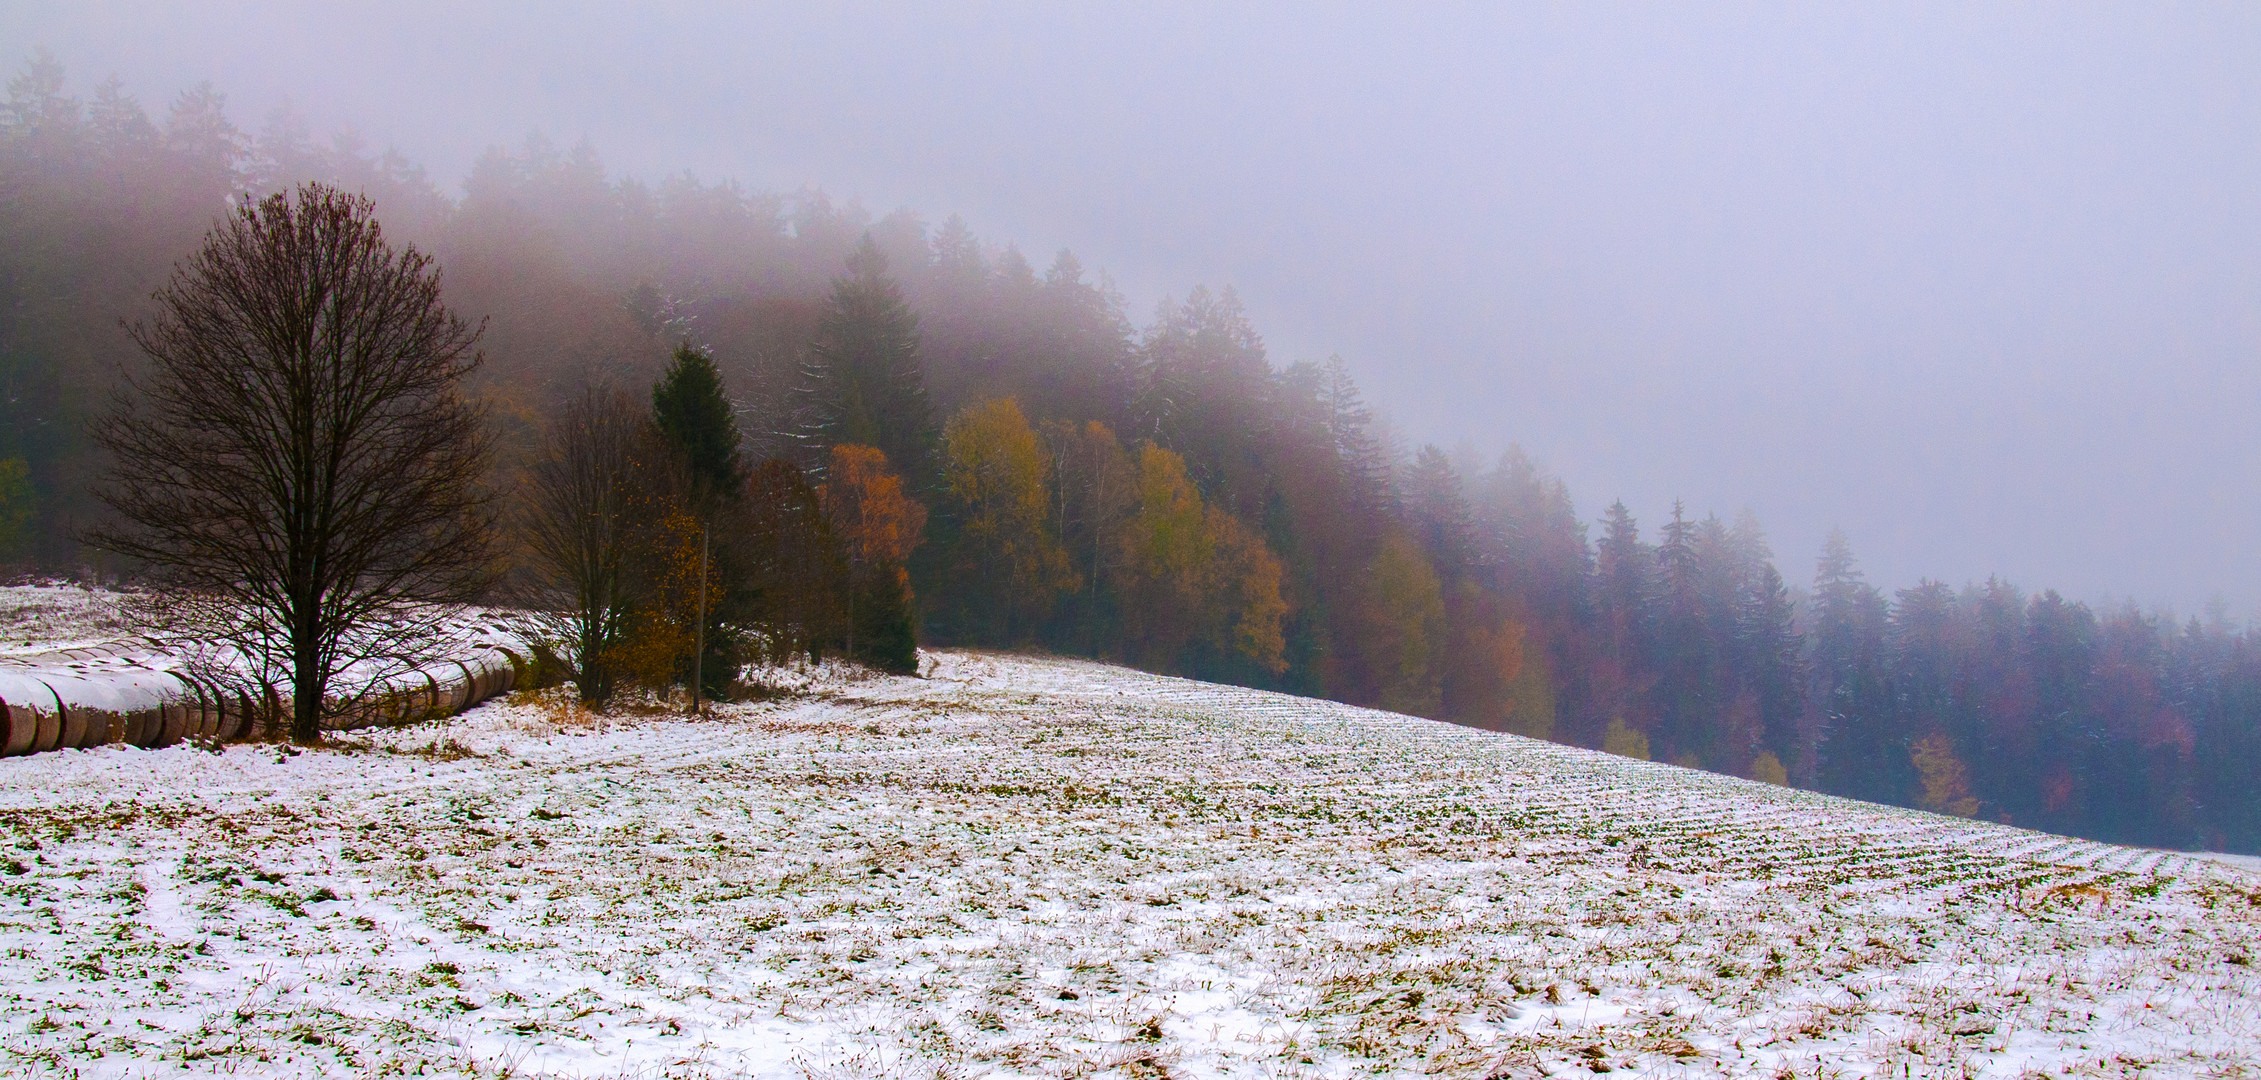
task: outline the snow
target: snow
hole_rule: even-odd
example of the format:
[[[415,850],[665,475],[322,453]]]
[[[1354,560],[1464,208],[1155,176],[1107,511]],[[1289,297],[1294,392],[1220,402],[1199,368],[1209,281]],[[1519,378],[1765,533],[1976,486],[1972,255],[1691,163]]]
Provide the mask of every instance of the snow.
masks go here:
[[[0,585],[0,658],[101,644],[131,634],[138,623],[133,610],[134,595],[110,590],[51,582],[42,584]]]
[[[941,652],[922,679],[858,677],[834,668],[778,676],[790,697],[720,708],[712,718],[587,716],[554,696],[516,694],[449,720],[338,737],[327,750],[99,747],[0,760],[0,1072],[30,1076],[410,1074],[621,1077],[1589,1075],[1806,1076],[2244,1075],[2261,1069],[2261,875],[2216,859],[2103,845],[1853,802],[1328,703],[1043,658]]]

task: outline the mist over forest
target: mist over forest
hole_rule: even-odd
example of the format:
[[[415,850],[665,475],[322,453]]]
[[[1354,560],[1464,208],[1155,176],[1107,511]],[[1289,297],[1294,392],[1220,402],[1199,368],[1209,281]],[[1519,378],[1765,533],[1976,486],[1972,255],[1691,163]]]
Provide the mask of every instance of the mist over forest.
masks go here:
[[[252,125],[231,114],[222,88],[198,84],[150,108],[112,81],[79,81],[43,52],[10,78],[0,129],[0,557],[35,572],[135,573],[82,542],[103,513],[91,494],[103,464],[86,432],[140,358],[127,327],[150,316],[150,297],[231,206],[312,180],[370,197],[387,236],[435,255],[451,308],[483,327],[474,389],[498,438],[497,488],[520,488],[552,422],[595,387],[642,397],[692,355],[709,360],[727,394],[745,468],[765,468],[788,504],[796,485],[841,485],[842,445],[877,446],[926,524],[901,561],[910,621],[921,644],[1043,648],[1224,682],[1292,691],[1862,798],[2123,842],[2261,851],[2261,639],[2217,610],[2204,619],[2072,602],[2041,583],[1870,582],[1843,533],[1817,553],[1774,551],[1756,517],[1676,504],[1662,520],[1589,505],[1519,449],[1469,459],[1378,422],[1344,361],[1275,356],[1229,283],[1191,281],[1150,313],[1134,312],[1106,275],[1068,251],[1027,253],[952,214],[874,213],[812,187],[776,193],[677,174],[650,184],[609,171],[598,146],[532,137],[477,158],[456,195],[406,155],[320,131],[286,110]],[[873,407],[868,431],[824,413],[825,357],[858,334],[900,344],[899,400]],[[867,612],[805,632],[803,647],[850,651]]]

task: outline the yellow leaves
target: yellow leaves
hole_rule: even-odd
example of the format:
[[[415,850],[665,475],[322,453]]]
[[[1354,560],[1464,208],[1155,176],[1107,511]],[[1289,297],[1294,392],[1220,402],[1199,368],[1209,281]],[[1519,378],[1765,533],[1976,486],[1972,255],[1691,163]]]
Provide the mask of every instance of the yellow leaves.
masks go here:
[[[606,652],[606,663],[628,682],[661,692],[680,679],[696,650],[702,574],[702,529],[697,519],[681,504],[672,500],[648,508],[652,516],[640,527],[640,546],[651,554],[641,599],[628,616],[626,630]],[[724,599],[725,591],[719,577],[705,575],[705,610],[712,612]]]
[[[1028,546],[1045,531],[1046,503],[1045,481],[1050,468],[1044,449],[1014,400],[1009,398],[973,406],[951,420],[944,432],[945,476],[948,494],[961,509],[960,520],[964,531],[997,544]]]
[[[1551,674],[1544,662],[1520,662],[1510,682],[1508,708],[1505,717],[1507,731],[1534,738],[1551,740],[1555,738],[1556,716],[1556,701]]]
[[[1920,804],[1923,809],[1959,817],[1970,817],[1976,814],[1980,803],[1969,791],[1966,768],[1955,752],[1952,744],[1943,733],[1934,732],[1910,746],[1910,756],[1918,772],[1923,788]]]
[[[1642,760],[1650,760],[1650,746],[1648,737],[1643,733],[1628,726],[1621,716],[1612,719],[1606,731],[1603,749],[1610,754]]]
[[[1778,786],[1789,786],[1789,780],[1785,766],[1780,759],[1773,751],[1769,750],[1759,754],[1751,766],[1750,778]]]
[[[1140,444],[1133,519],[1127,535],[1129,560],[1134,572],[1153,582],[1165,582],[1182,589],[1196,588],[1210,558],[1209,535],[1204,527],[1203,500],[1187,475],[1182,456],[1149,443]]]
[[[1211,619],[1227,627],[1226,635],[1233,649],[1275,677],[1286,670],[1283,624],[1288,609],[1281,590],[1284,569],[1262,540],[1221,509],[1212,505],[1205,510],[1203,521],[1203,544],[1213,554],[1208,567],[1206,593],[1213,613]]]
[[[1044,617],[1058,593],[1079,586],[1052,523],[1047,483],[1053,472],[1049,454],[1012,398],[975,405],[951,420],[944,433],[945,487],[970,566],[965,568],[996,592],[1005,612],[1028,623]]]
[[[1220,507],[1205,505],[1177,453],[1143,442],[1138,450],[1131,511],[1119,538],[1125,575],[1126,616],[1133,639],[1150,662],[1170,663],[1190,640],[1198,640],[1222,654],[1236,655],[1275,676],[1286,669],[1283,623],[1288,610],[1282,589],[1284,569],[1261,538]]]
[[[1382,708],[1414,715],[1433,716],[1441,706],[1441,669],[1437,663],[1447,629],[1442,587],[1425,554],[1411,537],[1394,533],[1383,541],[1369,567],[1366,619],[1371,658],[1379,691],[1378,702]]]

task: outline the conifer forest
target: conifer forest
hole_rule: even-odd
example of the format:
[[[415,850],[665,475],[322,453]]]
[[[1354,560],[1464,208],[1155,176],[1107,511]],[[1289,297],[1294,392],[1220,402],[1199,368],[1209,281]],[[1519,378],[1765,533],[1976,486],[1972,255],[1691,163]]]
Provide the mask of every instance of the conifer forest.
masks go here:
[[[387,242],[431,257],[448,307],[479,335],[464,392],[486,425],[485,486],[499,495],[487,603],[546,613],[556,644],[544,661],[588,703],[677,686],[728,699],[748,663],[843,655],[887,671],[916,672],[921,645],[1035,650],[1367,706],[1855,798],[2133,845],[2261,854],[2261,632],[2226,619],[2077,604],[2040,582],[1871,581],[1843,533],[1818,552],[1776,552],[1752,515],[1679,505],[1663,521],[1585,502],[1519,450],[1471,461],[1376,421],[1342,359],[1274,355],[1228,284],[1192,284],[1153,311],[1131,311],[1105,275],[1068,252],[1028,253],[953,216],[869,212],[812,188],[775,194],[678,175],[653,183],[615,177],[594,147],[531,139],[480,158],[456,196],[405,156],[318,134],[287,113],[249,125],[210,84],[144,104],[112,81],[84,86],[43,53],[11,75],[0,114],[0,567],[134,584],[140,566],[87,540],[107,525],[101,419],[150,361],[134,335],[157,316],[152,298],[236,207],[310,184],[365,199]]]

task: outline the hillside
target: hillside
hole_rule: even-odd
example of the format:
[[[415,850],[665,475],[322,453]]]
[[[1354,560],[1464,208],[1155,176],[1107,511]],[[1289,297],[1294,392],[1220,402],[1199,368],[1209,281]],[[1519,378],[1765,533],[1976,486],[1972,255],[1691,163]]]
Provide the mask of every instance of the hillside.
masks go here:
[[[535,703],[491,704],[446,722],[366,733],[341,750],[105,748],[0,760],[0,1058],[9,1074],[66,1076],[415,1074],[629,1076],[1519,1076],[1614,1071],[1671,1075],[2245,1075],[2261,1067],[2261,877],[2220,862],[2071,840],[1842,800],[1368,710],[1065,661],[942,652],[922,680],[809,675],[798,697],[726,708],[711,721],[635,717],[596,724]]]

